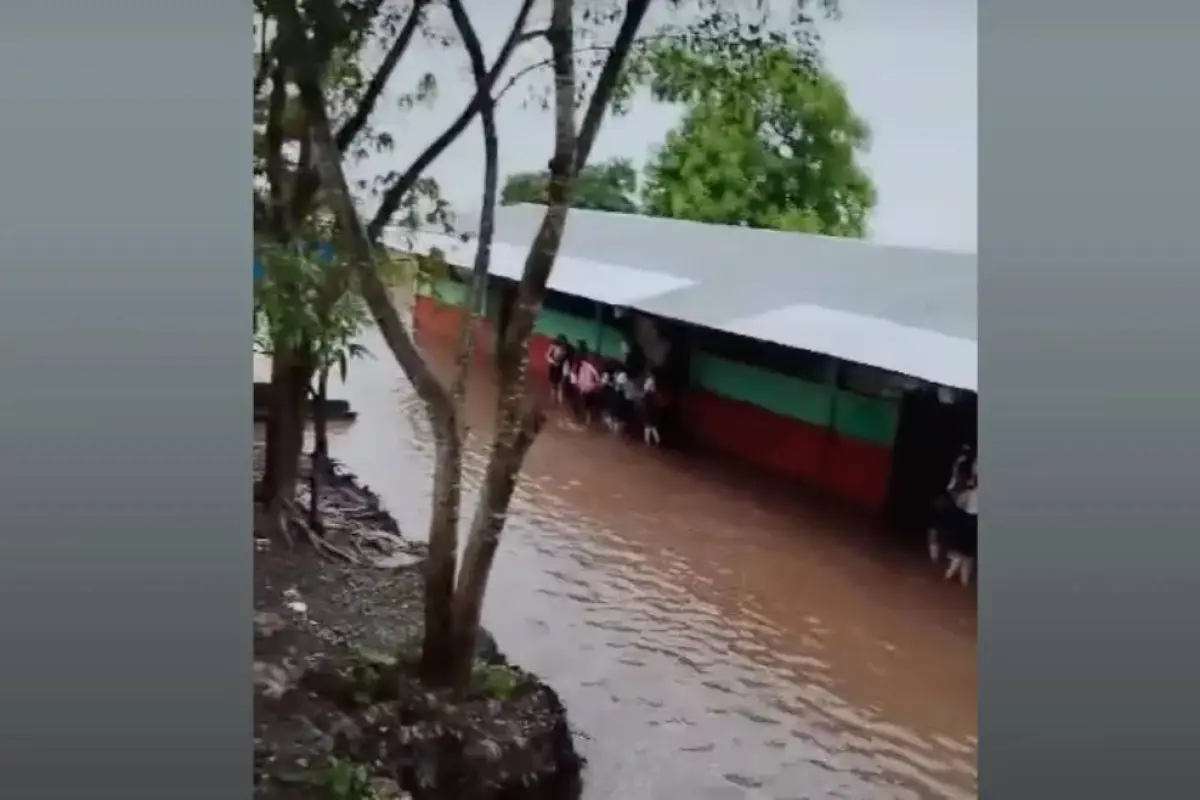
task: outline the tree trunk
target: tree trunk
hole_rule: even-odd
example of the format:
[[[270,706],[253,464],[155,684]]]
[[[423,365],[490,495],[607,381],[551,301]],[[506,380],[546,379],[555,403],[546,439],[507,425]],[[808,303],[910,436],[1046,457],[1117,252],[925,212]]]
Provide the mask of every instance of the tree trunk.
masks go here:
[[[575,84],[572,0],[554,0],[548,34],[555,77],[555,149],[550,164],[546,212],[529,254],[510,316],[498,338],[497,361],[500,385],[500,398],[497,410],[497,429],[483,486],[460,569],[454,598],[455,662],[452,685],[462,688],[469,682],[474,644],[478,633],[488,581],[520,470],[545,417],[525,404],[530,339],[562,238],[578,172],[585,164],[625,60],[650,0],[629,0],[620,29],[591,98],[582,129],[576,134],[574,115]]]
[[[321,531],[322,521],[319,502],[322,483],[325,472],[328,468],[328,451],[327,410],[329,369],[321,369],[318,376],[316,389],[313,393],[312,410],[314,430],[314,444],[310,459],[310,472],[309,487],[310,491],[309,524],[314,531]]]
[[[541,413],[525,410],[528,343],[557,252],[571,200],[576,140],[574,116],[575,87],[572,0],[554,0],[548,37],[552,49],[555,78],[555,151],[551,161],[548,194],[549,206],[525,267],[514,312],[504,334],[498,361],[500,369],[500,396],[497,412],[497,428],[482,491],[473,521],[456,587],[453,606],[455,660],[451,676],[452,686],[462,689],[468,684],[488,580],[500,537],[524,458],[541,425]]]
[[[430,552],[426,564],[425,609],[425,633],[422,650],[421,678],[429,686],[454,686],[459,649],[454,629],[453,610],[458,543],[458,526],[461,508],[462,452],[466,433],[464,401],[474,338],[474,325],[486,289],[498,180],[498,148],[493,101],[488,94],[481,109],[485,150],[485,168],[482,216],[473,273],[457,344],[454,375],[448,392],[457,422],[453,430],[439,439],[436,455],[433,520],[430,532]],[[450,11],[467,49],[476,87],[486,87],[487,71],[481,44],[460,0],[451,0]],[[467,659],[474,655],[472,646]]]
[[[305,407],[311,375],[303,358],[294,353],[276,353],[273,358],[270,397],[267,426],[266,462],[261,502],[265,514],[266,536],[283,535],[287,509],[295,501],[295,489],[303,447]]]
[[[458,528],[461,503],[461,475],[462,443],[456,428],[439,435],[436,443],[432,515],[429,536],[429,549],[425,564],[425,598],[424,619],[425,623],[420,670],[421,681],[432,687],[451,686],[456,654],[453,632],[453,600],[455,575],[457,563]]]

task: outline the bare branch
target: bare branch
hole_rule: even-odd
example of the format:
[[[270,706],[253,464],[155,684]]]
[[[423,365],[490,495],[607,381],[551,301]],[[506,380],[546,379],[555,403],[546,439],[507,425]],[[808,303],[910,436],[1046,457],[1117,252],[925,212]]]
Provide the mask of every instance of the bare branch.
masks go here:
[[[428,0],[414,0],[413,8],[394,42],[385,55],[380,66],[371,79],[353,114],[337,133],[335,139],[339,151],[344,154],[366,125],[394,71],[408,48],[420,24],[422,16]]]
[[[378,70],[374,74],[354,112],[337,133],[335,139],[339,152],[344,154],[368,123],[391,77],[419,28],[424,10],[428,4],[428,0],[414,0],[414,5],[404,25],[386,54]],[[319,188],[320,178],[315,172],[306,169],[299,171],[292,200],[292,216],[297,219],[303,216]]]
[[[528,342],[561,238],[573,190],[575,135],[574,107],[575,93],[573,6],[572,0],[554,0],[550,30],[555,76],[555,148],[550,164],[549,205],[525,265],[512,320],[500,338],[500,397],[497,413],[497,427],[480,497],[459,574],[454,599],[454,626],[459,654],[459,669],[463,668],[462,655],[478,627],[485,591],[507,513],[523,461],[541,425],[541,414],[525,407],[525,380],[528,362]]]
[[[650,4],[650,0],[630,0],[626,5],[626,12],[612,46],[611,52],[602,69],[581,126],[575,150],[574,165],[576,172],[585,165],[597,135],[627,57]]]
[[[465,416],[464,401],[477,309],[486,284],[490,232],[486,241],[480,242],[457,344],[454,375],[449,392],[450,402],[460,422],[451,430],[438,432],[434,482],[434,503],[429,534],[429,553],[426,562],[425,623],[427,632],[422,649],[422,673],[426,680],[436,684],[455,675],[445,658],[455,655],[453,604],[455,575],[457,570],[458,528],[461,511],[462,445],[466,427],[461,422]],[[476,88],[485,87],[487,80],[487,69],[479,39],[461,0],[448,0],[449,9],[468,55]],[[493,102],[489,91],[481,109],[490,172],[485,177],[485,202],[490,191],[493,207],[498,175]]]
[[[548,57],[526,65],[509,77],[496,96],[497,103],[523,79],[536,71],[552,66],[553,59]],[[649,35],[637,37],[628,48],[631,52],[633,47],[660,41],[668,41],[682,38],[683,34],[673,30]],[[617,39],[608,43],[577,47],[575,51],[576,55],[592,52],[613,52],[620,44],[619,34]],[[614,85],[607,88],[606,93],[610,98]],[[580,164],[580,169],[585,165]]]
[[[480,226],[464,318],[457,345],[455,371],[450,390],[451,398],[457,408],[462,407],[469,370],[474,324],[486,288],[494,226],[495,208],[498,188],[498,140],[495,117],[495,101],[489,92],[484,95],[480,112],[483,131],[485,158],[484,183]],[[486,64],[481,43],[463,5],[462,0],[449,0],[450,11],[468,54],[472,75],[477,89],[486,87],[488,79]]]
[[[478,626],[489,576],[521,465],[538,429],[537,414],[525,408],[525,386],[528,369],[529,342],[561,242],[572,199],[576,174],[587,156],[649,0],[628,0],[626,15],[585,116],[585,127],[577,136],[574,117],[575,79],[572,12],[572,0],[554,0],[550,34],[555,81],[555,150],[549,165],[546,212],[529,252],[518,290],[517,303],[507,328],[501,335],[499,366],[500,399],[497,410],[497,428],[480,500],[472,524],[455,591],[454,622],[460,654]]]
[[[487,77],[485,86],[477,87],[476,94],[454,122],[417,158],[391,187],[384,193],[377,211],[367,227],[367,235],[372,243],[378,240],[401,204],[404,197],[424,172],[457,138],[481,109],[485,98],[489,97],[496,81],[508,62],[522,36],[527,19],[535,0],[522,0],[522,4],[508,36]]]
[[[434,426],[443,430],[454,428],[454,411],[442,386],[423,358],[402,322],[373,266],[374,254],[370,241],[366,238],[343,172],[340,153],[335,144],[319,78],[295,0],[288,0],[279,4],[282,9],[280,16],[281,35],[287,40],[287,48],[296,55],[291,61],[313,141],[315,164],[335,215],[364,298],[389,348],[428,409]],[[345,266],[338,266],[338,289],[343,290],[349,277]]]

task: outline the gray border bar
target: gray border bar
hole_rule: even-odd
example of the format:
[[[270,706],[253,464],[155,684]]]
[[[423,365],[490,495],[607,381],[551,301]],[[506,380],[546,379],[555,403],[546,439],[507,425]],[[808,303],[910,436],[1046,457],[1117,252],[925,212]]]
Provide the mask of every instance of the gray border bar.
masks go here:
[[[0,517],[0,794],[18,799],[108,796],[125,800],[209,800],[249,796],[252,770],[251,629],[252,560],[249,432],[251,415],[250,6],[234,3],[13,3],[0,5],[0,240],[4,262],[0,270]]]
[[[1200,652],[1196,640],[1200,420],[1200,363],[1200,219],[1195,198],[1200,183],[1198,86],[1200,6],[1158,1],[1133,4],[1102,0],[1010,0],[981,6],[981,228],[982,466],[985,476],[981,579],[981,795],[990,798],[1119,798],[1182,795],[1195,784],[1192,748],[1200,718]]]

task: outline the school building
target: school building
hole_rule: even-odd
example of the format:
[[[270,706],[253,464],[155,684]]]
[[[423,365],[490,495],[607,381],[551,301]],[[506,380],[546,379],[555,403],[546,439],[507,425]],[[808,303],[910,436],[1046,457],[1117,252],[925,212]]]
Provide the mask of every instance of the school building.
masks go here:
[[[923,515],[929,497],[943,486],[957,447],[975,438],[977,383],[977,262],[976,255],[880,245],[860,241],[573,209],[531,348],[532,369],[545,371],[545,348],[560,334],[606,356],[619,356],[622,337],[632,337],[680,397],[678,425],[685,440],[745,461],[901,523]],[[498,209],[485,311],[476,335],[477,347],[489,351],[497,324],[501,325],[544,210],[541,206],[519,205]],[[436,247],[458,271],[417,298],[413,322],[422,335],[457,332],[475,245],[450,236],[419,234],[404,244],[422,254]]]

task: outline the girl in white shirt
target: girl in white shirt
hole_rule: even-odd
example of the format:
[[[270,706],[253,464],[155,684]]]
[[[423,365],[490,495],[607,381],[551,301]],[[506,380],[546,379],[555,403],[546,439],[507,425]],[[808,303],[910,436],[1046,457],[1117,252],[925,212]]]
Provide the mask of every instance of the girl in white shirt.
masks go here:
[[[957,575],[964,586],[970,583],[977,556],[978,485],[977,462],[973,457],[968,470],[954,493],[955,506],[952,524],[949,526],[947,548],[949,563],[945,577],[948,581]]]
[[[932,561],[939,562],[943,549],[949,558],[945,579],[951,579],[957,575],[965,585],[969,583],[977,552],[977,464],[975,455],[971,447],[965,447],[951,468],[951,476],[944,495],[928,533],[929,554]]]
[[[641,401],[644,443],[657,446],[662,443],[659,429],[660,407],[660,399],[657,393],[656,382],[653,374],[648,373],[645,377],[642,387],[642,394]]]

